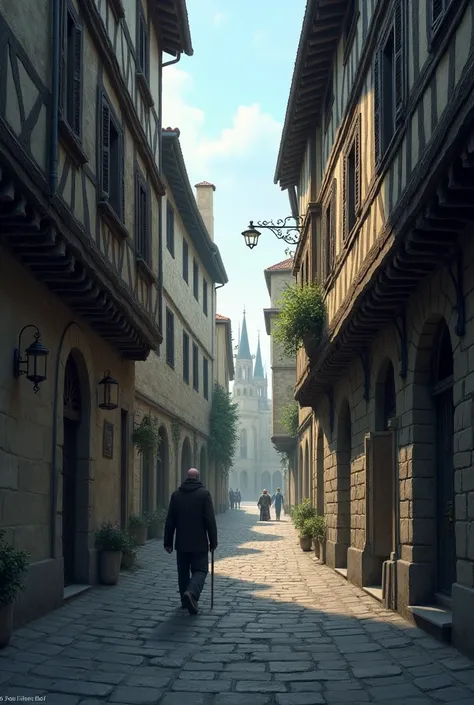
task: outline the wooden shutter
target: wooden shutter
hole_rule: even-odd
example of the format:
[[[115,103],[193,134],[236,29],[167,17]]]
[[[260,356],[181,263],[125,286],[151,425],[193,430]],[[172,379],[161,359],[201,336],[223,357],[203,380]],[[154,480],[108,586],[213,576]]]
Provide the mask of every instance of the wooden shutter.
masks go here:
[[[331,204],[331,209],[330,213],[331,217],[330,222],[330,240],[329,244],[330,260],[330,271],[334,265],[336,254],[336,211],[337,189],[337,182],[334,178],[332,183]]]
[[[379,52],[377,52],[374,59],[373,76],[373,95],[374,117],[374,143],[375,163],[376,167],[380,161],[381,155],[381,139],[380,100],[380,57]]]
[[[110,191],[110,109],[105,96],[102,96],[101,115],[101,186],[102,196],[108,200]]]
[[[394,10],[394,32],[395,54],[395,90],[396,112],[396,122],[399,123],[403,115],[405,88],[405,67],[404,36],[404,23],[403,0],[397,0]]]
[[[73,123],[71,127],[76,136],[80,137],[81,133],[82,101],[82,30],[80,26],[75,23],[73,33],[73,73],[72,80],[73,84],[72,88],[73,94],[72,98],[73,102],[73,113],[72,117]]]
[[[328,248],[329,244],[327,240],[328,227],[327,226],[327,207],[324,212],[321,224],[322,229],[321,244],[321,280],[323,283],[328,275]]]
[[[125,155],[124,132],[121,132],[119,137],[120,143],[119,147],[120,151],[119,155],[120,163],[120,190],[121,210],[120,217],[122,222],[125,223],[125,180],[124,167]]]
[[[354,143],[355,167],[355,214],[357,218],[361,205],[361,158],[360,156],[361,152],[360,148],[361,138],[361,116],[359,115],[357,122]]]
[[[347,153],[343,154],[342,175],[342,237],[344,241],[348,234],[348,213],[347,213],[349,204],[348,193],[348,184],[347,171],[348,155]],[[334,217],[331,219],[334,220]]]

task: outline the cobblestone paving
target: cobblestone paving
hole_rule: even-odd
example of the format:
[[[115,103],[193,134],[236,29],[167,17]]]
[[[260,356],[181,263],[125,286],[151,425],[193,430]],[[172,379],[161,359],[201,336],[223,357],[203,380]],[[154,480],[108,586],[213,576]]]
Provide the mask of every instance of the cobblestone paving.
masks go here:
[[[96,588],[15,633],[10,646],[0,652],[0,702],[7,702],[7,697],[30,696],[49,705],[100,705],[104,703],[178,705],[295,705],[387,703],[409,705],[474,703],[474,663],[382,608],[378,602],[302,552],[289,521],[258,524],[255,507],[248,507],[219,517],[220,543],[216,556],[216,598],[214,611],[209,610],[210,582],[206,586],[197,618],[180,609],[176,585],[175,558],[164,553],[160,540],[149,542],[139,555],[140,570],[122,574],[118,586]]]

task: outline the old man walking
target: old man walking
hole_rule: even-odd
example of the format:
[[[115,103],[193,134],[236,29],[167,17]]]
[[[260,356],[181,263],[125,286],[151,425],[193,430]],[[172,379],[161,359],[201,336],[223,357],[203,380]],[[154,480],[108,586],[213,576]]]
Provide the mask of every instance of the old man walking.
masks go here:
[[[209,562],[208,552],[216,549],[218,544],[216,520],[211,495],[199,479],[198,469],[190,468],[187,474],[187,478],[171,496],[164,532],[164,549],[171,554],[173,550],[173,538],[176,533],[175,547],[177,554],[178,583],[182,606],[188,609],[189,613],[194,615],[198,613],[198,602],[207,577]]]

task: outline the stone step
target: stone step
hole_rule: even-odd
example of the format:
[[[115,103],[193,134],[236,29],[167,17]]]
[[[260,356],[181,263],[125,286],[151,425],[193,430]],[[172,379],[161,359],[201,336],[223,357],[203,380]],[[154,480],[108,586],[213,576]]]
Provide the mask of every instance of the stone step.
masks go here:
[[[345,579],[347,580],[347,568],[336,568],[335,571],[337,573]]]
[[[433,637],[441,641],[449,643],[451,640],[452,618],[452,612],[448,609],[442,607],[438,605],[421,605],[419,606],[408,606],[408,610],[412,613],[416,625],[423,629]]]
[[[382,586],[380,585],[373,585],[371,586],[364,586],[363,589],[366,593],[370,595],[380,602],[382,602],[383,598],[383,593]]]
[[[63,593],[63,599],[64,603],[68,602],[78,596],[91,589],[92,586],[87,584],[72,584],[65,587]]]

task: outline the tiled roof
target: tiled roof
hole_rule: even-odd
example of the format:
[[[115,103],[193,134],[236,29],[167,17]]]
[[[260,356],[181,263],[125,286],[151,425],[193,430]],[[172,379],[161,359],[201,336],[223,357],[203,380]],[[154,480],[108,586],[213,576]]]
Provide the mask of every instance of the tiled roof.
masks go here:
[[[225,321],[230,321],[231,319],[227,317],[217,313],[215,315],[216,320]]]
[[[196,184],[195,183],[195,187],[212,187],[215,192],[216,188],[215,185],[207,181],[203,181]]]
[[[289,258],[287,259],[267,268],[265,271],[267,272],[276,271],[287,271],[292,270],[293,266],[293,258]]]

